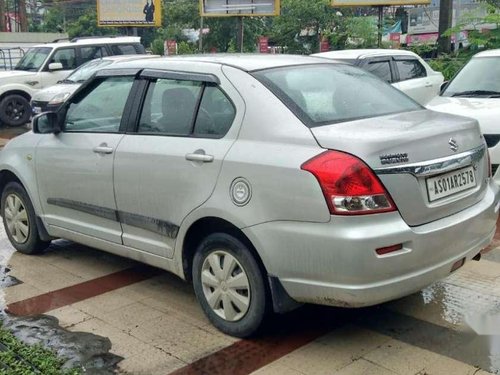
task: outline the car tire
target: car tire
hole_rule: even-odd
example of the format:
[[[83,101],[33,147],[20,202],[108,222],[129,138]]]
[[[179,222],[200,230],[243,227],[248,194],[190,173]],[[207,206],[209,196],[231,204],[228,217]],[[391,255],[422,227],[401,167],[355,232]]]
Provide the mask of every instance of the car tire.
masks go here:
[[[22,96],[15,94],[4,96],[4,98],[0,101],[0,122],[1,122],[10,127],[14,127],[21,126],[27,123],[31,116],[31,108],[28,100]]]
[[[225,233],[215,233],[206,237],[199,246],[194,257],[192,269],[194,290],[197,298],[204,312],[214,326],[224,333],[241,338],[248,337],[257,333],[265,318],[269,306],[267,289],[261,269],[249,248],[235,237]]]
[[[15,249],[24,254],[36,254],[41,252],[49,246],[50,241],[44,241],[40,239],[35,212],[32,204],[25,189],[18,182],[9,182],[3,191],[1,198],[1,213],[3,220],[5,231],[11,243]]]

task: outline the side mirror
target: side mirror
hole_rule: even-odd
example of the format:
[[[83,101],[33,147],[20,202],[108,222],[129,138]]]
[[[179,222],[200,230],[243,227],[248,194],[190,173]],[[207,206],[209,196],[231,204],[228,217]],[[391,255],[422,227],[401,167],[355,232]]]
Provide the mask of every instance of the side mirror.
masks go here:
[[[53,112],[45,112],[34,117],[32,121],[32,128],[34,133],[41,134],[48,134],[52,133],[56,134],[60,132],[61,128],[58,119],[57,113]]]
[[[48,66],[49,71],[53,71],[62,70],[63,68],[63,67],[62,63],[58,62],[53,62],[55,63],[50,63]]]
[[[441,84],[440,89],[440,94],[444,92],[444,91],[448,85],[449,83],[449,81],[445,81]]]

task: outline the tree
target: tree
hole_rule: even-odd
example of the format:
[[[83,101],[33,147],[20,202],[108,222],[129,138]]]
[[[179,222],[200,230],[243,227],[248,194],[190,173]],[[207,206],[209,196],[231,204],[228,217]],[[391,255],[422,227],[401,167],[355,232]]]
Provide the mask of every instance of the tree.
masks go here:
[[[331,0],[282,0],[281,16],[274,19],[271,36],[273,42],[278,45],[286,47],[289,52],[298,53],[309,53],[318,51],[320,36],[321,32],[325,32],[331,29],[335,18],[335,15],[330,5]]]
[[[106,27],[97,27],[97,17],[95,9],[91,9],[81,16],[74,22],[68,23],[67,28],[67,32],[70,38],[86,36],[91,36],[112,35],[117,34],[116,28]]]
[[[6,13],[5,4],[5,0],[0,0],[0,32],[6,31],[5,19],[4,16]]]

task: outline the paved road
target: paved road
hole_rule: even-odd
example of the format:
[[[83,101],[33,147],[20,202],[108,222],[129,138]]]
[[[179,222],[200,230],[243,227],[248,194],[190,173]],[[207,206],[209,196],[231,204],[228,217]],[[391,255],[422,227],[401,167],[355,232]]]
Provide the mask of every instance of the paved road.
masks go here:
[[[59,319],[61,325],[72,331],[90,332],[110,338],[112,345],[112,352],[124,358],[118,366],[122,373],[143,374],[233,374],[471,374],[500,373],[500,335],[476,335],[465,321],[484,320],[484,316],[500,317],[500,248],[495,248],[479,262],[470,262],[448,278],[429,287],[420,293],[378,307],[355,310],[308,306],[272,320],[261,338],[253,340],[238,340],[221,334],[208,323],[197,304],[190,286],[170,274],[129,260],[65,241],[55,241],[47,252],[39,256],[28,256],[13,252],[2,229],[0,235],[0,261],[11,269],[10,274],[21,282],[4,289],[6,302],[10,311],[19,315],[46,313]]]

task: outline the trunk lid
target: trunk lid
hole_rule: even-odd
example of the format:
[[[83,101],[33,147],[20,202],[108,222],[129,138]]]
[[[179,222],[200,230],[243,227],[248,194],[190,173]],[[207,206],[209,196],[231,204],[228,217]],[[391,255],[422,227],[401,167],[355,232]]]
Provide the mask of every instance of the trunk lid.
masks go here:
[[[489,168],[486,161],[486,149],[477,122],[472,119],[424,110],[417,111],[346,122],[311,128],[312,133],[321,147],[350,153],[360,158],[375,171],[394,201],[401,215],[409,226],[418,226],[451,215],[471,206],[481,200],[485,192]]]

